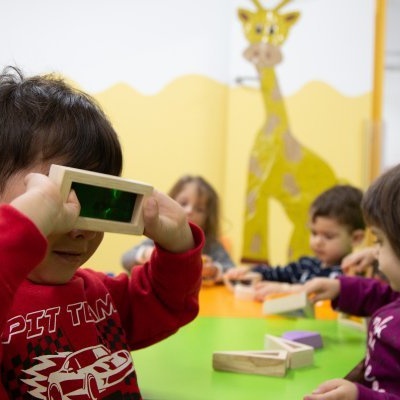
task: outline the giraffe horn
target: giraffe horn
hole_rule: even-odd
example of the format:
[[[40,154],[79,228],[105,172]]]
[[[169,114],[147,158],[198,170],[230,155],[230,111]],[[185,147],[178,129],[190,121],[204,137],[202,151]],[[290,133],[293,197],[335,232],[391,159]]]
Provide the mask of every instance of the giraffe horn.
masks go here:
[[[272,10],[277,11],[283,7],[287,4],[293,0],[282,0],[284,1],[280,1],[282,2],[280,3]]]
[[[252,0],[253,4],[255,5],[258,10],[262,10],[263,8],[260,2],[258,1],[260,0]]]

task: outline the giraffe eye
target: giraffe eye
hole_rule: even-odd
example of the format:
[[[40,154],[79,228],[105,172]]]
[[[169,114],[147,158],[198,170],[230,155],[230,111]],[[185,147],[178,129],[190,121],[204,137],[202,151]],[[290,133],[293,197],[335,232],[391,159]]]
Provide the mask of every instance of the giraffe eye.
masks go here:
[[[263,26],[259,24],[257,26],[256,24],[255,31],[257,34],[261,34],[263,31]]]
[[[271,25],[269,28],[269,34],[272,35],[275,33],[276,33],[276,29],[275,25]]]

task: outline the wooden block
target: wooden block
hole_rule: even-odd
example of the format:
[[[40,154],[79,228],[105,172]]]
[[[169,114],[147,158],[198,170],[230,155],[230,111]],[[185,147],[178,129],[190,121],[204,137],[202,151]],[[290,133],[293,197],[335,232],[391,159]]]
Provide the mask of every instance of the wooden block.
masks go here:
[[[269,350],[267,351],[222,351],[213,353],[213,369],[218,370],[232,372],[254,374],[283,377],[286,374],[288,353],[283,350],[277,350],[273,351]]]
[[[305,344],[310,346],[314,348],[314,349],[323,347],[322,337],[321,336],[318,332],[306,331],[286,331],[282,336],[282,338],[296,342]]]
[[[71,190],[74,189],[81,205],[81,212],[74,228],[93,231],[102,231],[140,235],[143,234],[144,227],[142,213],[142,207],[145,196],[150,195],[153,189],[150,185],[140,182],[109,175],[52,164],[48,177],[59,186],[62,198],[66,200]]]
[[[313,318],[314,316],[314,307],[309,301],[306,293],[302,291],[301,292],[289,293],[279,293],[268,295],[265,299],[263,305],[263,312],[265,315],[278,314],[285,314],[291,316]]]
[[[267,350],[283,350],[288,352],[288,367],[292,369],[312,365],[313,363],[313,359],[314,351],[313,347],[300,343],[289,340],[275,336],[266,334],[265,337],[264,348]]]

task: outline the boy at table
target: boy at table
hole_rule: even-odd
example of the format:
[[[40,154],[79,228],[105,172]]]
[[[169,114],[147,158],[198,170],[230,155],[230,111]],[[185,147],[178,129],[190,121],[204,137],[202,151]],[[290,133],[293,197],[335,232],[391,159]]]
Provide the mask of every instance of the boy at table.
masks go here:
[[[147,198],[143,206],[144,231],[157,245],[149,262],[137,268],[129,278],[125,273],[112,277],[80,266],[92,256],[102,241],[104,233],[73,228],[81,207],[73,191],[64,203],[59,188],[47,177],[51,163],[118,176],[122,169],[122,152],[117,135],[104,113],[91,97],[70,87],[63,81],[52,76],[23,77],[19,69],[7,68],[0,76],[0,244],[0,360],[1,366],[0,399],[65,399],[75,397],[141,400],[141,395],[130,351],[151,345],[173,334],[182,326],[194,319],[198,312],[198,295],[201,284],[201,253],[204,237],[199,227],[189,224],[182,208],[168,196],[156,191]]]
[[[365,234],[365,225],[361,209],[362,190],[350,185],[335,185],[318,196],[310,206],[310,246],[315,256],[304,256],[284,266],[272,266],[261,264],[250,268],[250,272],[259,274],[261,281],[254,283],[255,300],[263,301],[267,294],[290,292],[299,290],[305,282],[315,277],[328,277],[333,278],[342,274],[341,262],[344,257],[352,252],[354,248],[363,242]],[[249,271],[249,267],[240,267],[229,270],[224,277],[225,282],[243,279]]]

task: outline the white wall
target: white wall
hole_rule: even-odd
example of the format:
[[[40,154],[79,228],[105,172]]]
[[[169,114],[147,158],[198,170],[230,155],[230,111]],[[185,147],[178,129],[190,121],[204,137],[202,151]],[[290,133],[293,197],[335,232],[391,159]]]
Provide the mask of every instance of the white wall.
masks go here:
[[[55,70],[63,73],[79,83],[89,92],[98,92],[117,82],[124,81],[140,92],[147,94],[155,93],[178,76],[189,74],[205,75],[223,83],[233,83],[237,76],[255,75],[251,65],[243,59],[242,52],[246,45],[237,16],[238,7],[255,9],[250,0],[84,0],[13,0],[3,4],[2,9],[0,66],[17,63],[30,74]],[[344,94],[357,95],[369,90],[372,76],[373,21],[374,0],[295,0],[283,10],[300,10],[302,19],[293,29],[284,49],[285,62],[279,67],[285,79],[282,85],[283,94],[291,94],[310,80],[321,80],[331,85]],[[264,7],[272,7],[279,2],[263,0]],[[340,29],[354,25],[354,30]]]

